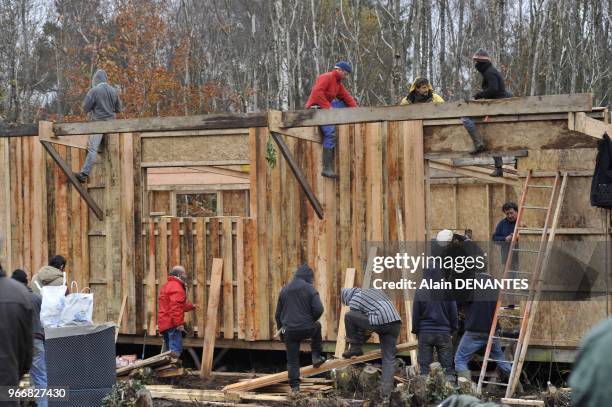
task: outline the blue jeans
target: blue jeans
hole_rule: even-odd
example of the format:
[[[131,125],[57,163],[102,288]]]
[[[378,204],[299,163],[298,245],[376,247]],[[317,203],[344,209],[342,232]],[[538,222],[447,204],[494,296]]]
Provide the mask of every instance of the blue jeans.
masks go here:
[[[44,340],[35,338],[33,340],[33,353],[32,362],[30,370],[30,376],[33,387],[38,388],[47,388],[47,372],[45,358]],[[46,407],[49,401],[45,398],[37,400],[37,406],[42,406]]]
[[[81,174],[89,175],[94,164],[96,159],[97,154],[103,139],[104,134],[92,134],[89,138],[87,150],[88,151],[85,162],[81,170]]]
[[[175,327],[170,329],[163,332],[163,336],[166,350],[173,352],[179,355],[182,353],[182,332]]]
[[[455,355],[455,370],[458,372],[463,372],[469,370],[468,363],[471,359],[473,355],[481,349],[486,347],[489,334],[466,331],[461,339]],[[489,358],[497,360],[505,360],[505,356],[498,341],[494,339]],[[507,374],[509,374],[511,370],[511,364],[507,362],[497,362],[498,367]]]
[[[319,127],[323,135],[323,147],[327,149],[333,149],[336,144],[336,138],[335,133],[336,125],[324,125]],[[332,104],[332,108],[345,108],[346,104],[340,100],[334,99],[331,104]]]

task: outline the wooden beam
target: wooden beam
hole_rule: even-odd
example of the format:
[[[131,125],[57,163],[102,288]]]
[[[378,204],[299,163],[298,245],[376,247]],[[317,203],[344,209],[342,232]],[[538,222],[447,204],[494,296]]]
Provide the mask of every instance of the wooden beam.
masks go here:
[[[381,351],[377,350],[358,357],[354,357],[350,359],[336,359],[327,361],[318,368],[314,368],[312,365],[300,368],[300,377],[304,378],[326,372],[334,369],[338,369],[358,363],[361,363],[381,358]],[[224,387],[222,391],[249,391],[288,380],[288,374],[285,370],[284,372],[276,373],[261,377],[232,384]],[[405,343],[397,345],[397,352],[404,352],[416,349],[418,343],[414,342]]]
[[[4,124],[0,124],[0,137],[13,137],[34,136],[38,136],[38,130],[39,126],[37,123],[27,124],[6,124],[2,123]]]
[[[416,336],[412,332],[412,309],[413,303],[410,297],[409,290],[402,290],[403,299],[406,317],[404,322],[406,331],[406,337],[408,341],[417,341]],[[401,209],[398,205],[396,209],[397,223],[397,235],[398,243],[403,251],[405,251],[405,242],[403,218]],[[411,350],[410,353],[411,365],[417,366],[417,350]],[[408,271],[406,268],[402,268],[402,278],[408,281],[409,277]]]
[[[213,192],[217,191],[234,190],[247,190],[250,188],[250,184],[246,183],[242,183],[238,184],[198,184],[176,185],[150,185],[147,190],[150,191],[173,191],[186,193],[191,192],[197,193],[209,191]]]
[[[479,124],[513,122],[547,121],[556,120],[566,120],[568,113],[566,112],[559,113],[547,113],[525,114],[518,115],[488,116],[474,118],[475,123]],[[423,121],[423,127],[437,126],[458,125],[462,125],[462,121],[461,118],[453,118],[449,119],[431,119]],[[595,111],[596,107],[590,112],[586,112],[587,116],[597,119],[604,119],[604,111]]]
[[[568,113],[568,129],[583,133],[598,139],[602,138],[603,134],[607,132],[609,136],[612,136],[612,125],[589,117],[583,112],[579,112],[575,113]]]
[[[349,309],[348,306],[341,305],[341,311],[339,319],[339,324],[337,334],[336,347],[334,357],[340,359],[346,345],[346,334],[344,318]],[[344,283],[343,288],[351,288],[354,286],[355,274],[355,268],[347,268],[346,270]]]
[[[430,153],[424,154],[424,159],[439,160],[445,160],[449,159],[458,160],[487,160],[496,156],[500,156],[508,158],[527,157],[528,155],[528,150],[517,150],[513,151],[486,151],[475,154],[468,152],[457,152],[435,153]]]
[[[250,179],[250,174],[247,172],[239,171],[223,168],[212,166],[205,166],[199,168],[204,172],[208,172],[223,175],[246,179]]]
[[[502,398],[500,403],[511,405],[532,406],[545,406],[545,402],[541,400],[515,399],[517,398]]]
[[[583,94],[561,95],[548,95],[489,100],[467,101],[459,101],[440,104],[415,104],[404,106],[364,107],[338,110],[334,109],[313,109],[297,111],[283,112],[283,127],[294,127],[379,121],[398,121],[465,117],[482,116],[511,115],[542,113],[577,112],[592,111],[592,94],[588,93]]]
[[[44,132],[39,131],[38,133],[39,139],[51,142],[55,144],[63,145],[67,146],[86,150],[88,146],[89,136],[85,135],[59,136],[53,133],[53,122],[44,121],[39,122],[39,126],[43,125],[49,128],[49,130]]]
[[[103,220],[103,212],[86,190],[75,177],[69,166],[67,164],[57,152],[50,142],[42,140],[40,142],[44,147],[66,176],[79,193],[86,203],[99,220]]]
[[[171,137],[183,137],[206,136],[231,135],[248,135],[248,128],[239,128],[235,129],[223,129],[201,130],[168,131],[158,132],[148,132],[142,134],[142,138]],[[566,117],[564,114],[562,118]]]
[[[275,110],[268,110],[268,127],[270,131],[296,138],[314,142],[321,143],[322,139],[318,127],[314,126],[306,127],[298,127],[288,128],[283,126],[282,121],[282,112]]]
[[[54,128],[55,135],[78,135],[82,134],[140,132],[184,130],[227,129],[236,128],[265,127],[267,123],[266,113],[236,113],[234,114],[216,114],[189,116],[159,117],[86,122],[63,123],[55,123]]]
[[[157,162],[142,162],[141,165],[142,168],[152,168],[175,167],[193,167],[210,166],[233,165],[246,165],[250,164],[250,160],[208,160],[204,161],[171,161],[165,162],[161,161]]]
[[[457,167],[475,166],[488,165],[494,165],[494,161],[492,157],[488,158],[460,158],[452,159],[452,166]],[[518,159],[514,156],[502,156],[503,164],[506,165],[512,165]]]
[[[289,149],[280,134],[273,132],[271,132],[272,137],[276,143],[283,156],[286,160],[289,166],[306,196],[309,202],[313,208],[319,219],[323,219],[323,209],[317,198],[314,194],[304,175],[294,159],[293,158]]]
[[[455,167],[451,165],[430,160],[429,163],[430,168],[440,170],[480,179],[495,183],[504,184],[516,187],[520,186],[520,183],[515,175],[509,177],[507,173],[502,177],[492,177],[486,173],[488,170],[481,171],[475,167]]]
[[[212,265],[210,291],[209,290],[206,324],[206,329],[204,335],[203,349],[202,353],[200,374],[202,378],[209,378],[213,368],[213,359],[215,340],[217,329],[218,309],[221,292],[221,283],[223,272],[223,259],[214,257]]]

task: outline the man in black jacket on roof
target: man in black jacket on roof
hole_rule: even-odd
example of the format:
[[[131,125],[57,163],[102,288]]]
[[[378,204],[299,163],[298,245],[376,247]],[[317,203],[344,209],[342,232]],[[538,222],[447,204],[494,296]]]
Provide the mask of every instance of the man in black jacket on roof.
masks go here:
[[[287,358],[287,368],[290,386],[293,392],[299,392],[300,377],[299,372],[300,367],[299,358],[300,342],[310,337],[311,341],[312,365],[318,367],[325,362],[325,358],[322,354],[322,346],[321,325],[318,321],[324,310],[318,291],[313,287],[314,271],[306,264],[302,264],[296,271],[293,280],[283,287],[279,295],[275,316],[277,326],[281,331],[281,339],[285,342]]]
[[[506,90],[503,78],[499,71],[494,67],[487,52],[480,48],[472,57],[475,63],[475,68],[482,76],[481,90],[474,94],[474,99],[499,99],[512,97],[512,94]],[[482,136],[476,127],[474,120],[468,117],[462,118],[463,124],[473,141],[474,145],[474,153],[482,152],[485,148]],[[503,165],[502,157],[494,156],[495,170],[490,175],[495,177],[499,177],[503,176],[502,164]]]

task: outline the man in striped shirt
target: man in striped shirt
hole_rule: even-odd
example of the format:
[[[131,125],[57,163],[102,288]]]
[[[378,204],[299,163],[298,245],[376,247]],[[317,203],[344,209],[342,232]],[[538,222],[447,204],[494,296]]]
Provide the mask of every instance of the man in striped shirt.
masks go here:
[[[344,288],[341,293],[342,303],[350,308],[345,317],[345,323],[348,348],[342,355],[346,359],[363,354],[362,345],[367,340],[366,331],[375,331],[379,336],[382,355],[382,367],[383,395],[388,396],[393,388],[393,379],[395,368],[396,346],[401,327],[401,318],[398,311],[384,292],[376,289]]]

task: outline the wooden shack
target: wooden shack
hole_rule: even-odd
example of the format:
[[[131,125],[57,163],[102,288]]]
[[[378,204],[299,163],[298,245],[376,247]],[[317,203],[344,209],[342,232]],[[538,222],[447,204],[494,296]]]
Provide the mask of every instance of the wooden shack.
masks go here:
[[[144,334],[156,337],[156,297],[172,265],[183,264],[192,278],[187,291],[199,310],[188,318],[195,328],[186,345],[201,346],[212,258],[223,258],[223,278],[217,346],[235,348],[281,348],[273,337],[276,297],[299,263],[308,262],[316,271],[316,283],[326,310],[322,320],[324,338],[331,346],[336,338],[340,305],[339,293],[347,267],[357,268],[356,286],[361,284],[366,261],[365,241],[396,242],[402,225],[406,241],[426,241],[442,228],[471,229],[474,240],[487,241],[501,215],[502,203],[518,198],[527,169],[544,183],[559,170],[568,172],[570,179],[563,207],[559,238],[609,241],[609,212],[589,206],[589,191],[598,138],[611,128],[607,109],[593,109],[590,93],[516,98],[492,101],[314,111],[212,115],[120,120],[86,123],[39,123],[38,131],[10,131],[0,136],[0,174],[5,192],[0,200],[0,229],[6,238],[2,250],[4,268],[24,267],[31,275],[55,253],[68,258],[68,276],[94,292],[96,321],[115,321],[125,300],[120,342],[141,342]],[[249,216],[192,217],[188,218],[150,216],[152,204],[146,183],[148,168],[249,166]],[[608,300],[572,304],[551,302],[541,306],[531,345],[548,353],[531,354],[533,358],[569,360],[563,351],[574,349],[588,329],[609,314]],[[105,145],[87,185],[79,190],[68,179],[65,172],[78,170],[84,159],[87,134],[106,133]],[[321,151],[317,125],[337,124],[338,147],[336,155],[337,181],[321,177]],[[471,142],[460,121],[465,115],[475,118],[485,138],[487,153],[470,156]],[[491,178],[486,167],[495,153],[519,163],[501,178]],[[277,151],[276,166],[267,161],[265,152],[271,131],[279,135],[288,157]],[[301,170],[301,180],[312,194],[308,200],[289,163]],[[406,314],[399,296],[398,307]]]

